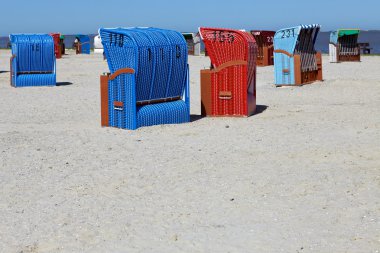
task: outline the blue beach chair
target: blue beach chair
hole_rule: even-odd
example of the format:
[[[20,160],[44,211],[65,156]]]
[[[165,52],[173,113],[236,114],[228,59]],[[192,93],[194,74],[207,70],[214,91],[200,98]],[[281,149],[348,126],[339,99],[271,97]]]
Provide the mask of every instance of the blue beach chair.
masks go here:
[[[314,25],[304,25],[278,30],[274,37],[274,58],[275,80],[275,86],[302,85],[311,83],[317,80],[322,81],[322,62],[321,53],[315,51],[314,47],[317,36],[321,26],[312,24]]]
[[[91,46],[90,41],[90,37],[87,35],[76,35],[76,39],[78,40],[78,44],[76,46],[76,54],[90,54]]]
[[[11,34],[10,38],[12,53],[10,64],[10,76],[11,74],[10,82],[13,87],[33,86],[52,86],[56,85],[56,61],[54,49],[54,43],[53,39],[49,34]]]
[[[190,118],[189,77],[187,59],[187,44],[180,32],[153,28],[120,28],[108,29],[102,28],[98,31],[101,37],[110,72],[101,76],[101,110],[102,126],[108,126],[133,130],[145,126],[164,124],[173,124],[189,122]]]

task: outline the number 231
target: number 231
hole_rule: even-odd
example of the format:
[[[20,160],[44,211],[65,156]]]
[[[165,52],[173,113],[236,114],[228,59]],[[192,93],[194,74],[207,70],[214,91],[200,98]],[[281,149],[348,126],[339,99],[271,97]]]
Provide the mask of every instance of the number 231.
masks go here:
[[[288,38],[292,36],[293,38],[295,34],[294,33],[294,29],[287,29],[282,31],[281,30],[282,34],[281,38]]]

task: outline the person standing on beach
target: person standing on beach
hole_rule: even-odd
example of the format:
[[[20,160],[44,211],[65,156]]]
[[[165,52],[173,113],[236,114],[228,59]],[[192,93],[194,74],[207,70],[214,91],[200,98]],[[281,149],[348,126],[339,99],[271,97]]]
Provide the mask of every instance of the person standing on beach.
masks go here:
[[[76,37],[73,44],[73,48],[75,48],[76,52],[76,54],[79,54],[80,52],[79,40],[78,37]]]

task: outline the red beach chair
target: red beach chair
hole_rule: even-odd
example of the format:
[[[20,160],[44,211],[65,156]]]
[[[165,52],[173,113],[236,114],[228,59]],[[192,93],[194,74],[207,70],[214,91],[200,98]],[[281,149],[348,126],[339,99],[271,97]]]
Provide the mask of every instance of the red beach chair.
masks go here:
[[[50,33],[50,36],[52,36],[54,41],[54,47],[56,59],[60,59],[62,57],[62,53],[60,39],[61,35],[58,33]]]
[[[199,28],[200,34],[211,61],[211,69],[201,70],[201,90],[202,116],[226,116],[247,117],[253,114],[256,108],[256,53],[257,49],[254,37],[248,33],[241,31],[228,29],[214,28]]]
[[[252,30],[251,33],[254,37],[258,47],[257,59],[256,60],[257,66],[265,66],[274,65],[273,46],[273,40],[275,33],[275,31],[268,31]]]

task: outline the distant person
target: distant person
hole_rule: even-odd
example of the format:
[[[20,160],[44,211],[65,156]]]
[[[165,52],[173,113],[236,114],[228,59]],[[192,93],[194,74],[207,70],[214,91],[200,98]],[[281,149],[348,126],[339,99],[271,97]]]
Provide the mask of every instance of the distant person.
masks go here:
[[[80,42],[78,38],[76,37],[73,44],[73,48],[75,48],[76,52],[76,54],[79,54],[80,52]]]
[[[65,55],[65,45],[64,40],[62,35],[60,39],[61,54],[64,55]]]

